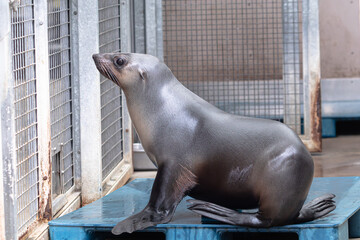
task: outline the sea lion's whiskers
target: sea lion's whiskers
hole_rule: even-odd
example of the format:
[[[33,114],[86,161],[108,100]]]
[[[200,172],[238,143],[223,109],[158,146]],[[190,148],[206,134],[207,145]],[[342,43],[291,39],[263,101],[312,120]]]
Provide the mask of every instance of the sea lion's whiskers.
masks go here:
[[[97,63],[96,61],[96,66],[102,75],[105,75],[105,77],[107,77],[106,74],[107,75],[104,68],[103,64]]]
[[[103,65],[100,65],[101,70],[104,75],[106,75],[107,78],[107,76],[106,70]]]
[[[109,65],[107,64],[105,64],[106,66],[107,73],[110,79],[115,83],[119,85],[119,84],[118,80],[114,74],[110,69]]]
[[[108,72],[106,67],[106,63],[104,63],[102,64],[102,68],[103,70],[105,75],[109,78]]]
[[[111,74],[110,73],[111,71],[109,69],[109,65],[106,63],[104,63],[103,68],[104,66],[104,70],[107,76],[110,80],[114,81],[114,80]]]

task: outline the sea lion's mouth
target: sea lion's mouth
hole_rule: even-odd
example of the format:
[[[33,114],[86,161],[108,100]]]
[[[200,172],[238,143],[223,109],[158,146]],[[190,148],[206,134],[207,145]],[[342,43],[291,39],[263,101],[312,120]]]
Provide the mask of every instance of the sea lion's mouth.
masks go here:
[[[110,65],[109,61],[105,59],[100,57],[98,54],[94,54],[93,57],[95,64],[98,70],[102,75],[111,80],[118,85],[119,85],[118,79],[116,77],[112,71]]]

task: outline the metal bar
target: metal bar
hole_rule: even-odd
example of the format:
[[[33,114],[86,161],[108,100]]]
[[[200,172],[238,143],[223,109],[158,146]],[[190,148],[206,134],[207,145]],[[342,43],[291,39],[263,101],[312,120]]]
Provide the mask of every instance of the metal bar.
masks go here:
[[[107,165],[103,166],[103,169],[107,169],[109,165],[110,166],[113,162],[114,161],[110,161]],[[122,152],[119,152],[115,157],[114,155],[114,159],[119,158],[117,157],[121,157]]]
[[[53,112],[62,108],[72,102],[72,99],[67,100],[69,101],[64,102],[59,105],[58,105],[50,110],[52,112]],[[70,114],[71,114],[71,112],[67,113]],[[65,90],[63,93],[66,92]],[[65,116],[62,117],[65,118]],[[56,95],[58,95],[57,93]]]
[[[52,137],[57,137],[68,130],[71,129],[71,126],[69,126],[65,128],[59,132],[57,132],[59,133],[55,135]],[[67,139],[70,140],[72,139]]]
[[[108,96],[114,97],[112,98],[105,102],[105,101],[103,102],[102,109],[106,107],[109,104],[115,101],[116,100],[120,100],[121,96],[121,94],[114,94],[114,89],[118,89],[118,86],[114,85],[113,86],[113,82],[112,85],[109,89],[105,89],[102,93],[102,95],[111,94]]]
[[[37,105],[38,131],[38,142],[39,173],[39,219],[48,220],[52,219],[51,178],[51,159],[50,155],[51,151],[50,120],[50,105],[49,82],[49,72],[48,68],[49,64],[48,53],[48,40],[47,27],[48,25],[47,18],[47,0],[38,0],[34,6],[34,11],[36,16],[35,21],[35,46],[36,62],[42,64],[36,64],[37,82],[36,80],[37,96],[37,100],[39,104]]]
[[[61,116],[61,118],[57,119],[58,120],[52,122],[52,125],[54,125],[62,121],[68,117],[71,116],[72,112],[67,112],[67,113]],[[61,130],[57,130],[60,131],[56,134],[58,135],[53,135],[52,137],[54,138],[55,136],[60,135],[60,133],[68,129],[69,128],[73,127],[71,126],[66,126],[66,129]],[[55,109],[51,110],[52,113],[54,111],[58,108],[53,108]]]
[[[110,88],[106,89],[102,91],[102,95],[109,93],[109,92],[114,90],[114,88]],[[106,82],[104,81],[107,81],[107,79],[102,79],[104,80],[100,83]],[[119,39],[115,42],[120,42]],[[119,97],[121,96],[116,96],[116,98]],[[101,46],[102,45],[98,46],[101,47]],[[115,99],[114,97],[113,101]],[[102,108],[104,107],[103,105]]]
[[[26,203],[26,205],[25,205],[20,209],[17,210],[18,214],[22,212],[23,211],[35,201],[37,201],[37,198],[33,199],[29,201],[31,202]],[[22,193],[22,194],[26,193],[32,189],[34,187],[36,187],[37,183],[33,183],[35,184],[30,185],[28,189],[27,189],[23,192]],[[23,226],[18,226],[18,228],[20,228]]]
[[[17,233],[16,202],[15,193],[16,189],[15,184],[16,161],[15,156],[15,126],[14,119],[15,117],[13,105],[14,99],[11,60],[11,39],[10,9],[8,1],[0,1],[0,57],[0,63],[2,67],[0,69],[0,82],[1,86],[0,97],[1,116],[0,121],[0,153],[1,157],[0,164],[0,170],[3,174],[0,183],[0,239],[17,239]]]
[[[146,48],[146,53],[155,56],[157,56],[156,41],[156,17],[155,10],[156,12],[155,4],[155,0],[146,0],[145,3],[145,28]]]
[[[304,110],[304,126],[305,132],[304,143],[310,151],[318,152],[322,149],[321,126],[321,107],[320,74],[320,63],[319,28],[319,8],[318,0],[303,0],[303,78],[304,84],[303,88],[304,94],[304,106],[308,106],[310,107]]]
[[[112,31],[119,29],[119,27],[113,27],[115,28],[111,28],[106,30],[102,32],[102,34],[106,34],[110,32],[114,32]]]
[[[144,9],[145,1],[143,0],[136,0],[138,1],[134,1],[134,36],[135,34],[134,41],[134,52],[139,53],[145,53],[145,7]]]
[[[70,2],[70,22],[73,24],[70,24],[70,43],[72,47],[71,50],[71,59],[75,59],[72,61],[71,68],[72,76],[71,80],[72,90],[72,98],[73,128],[72,127],[73,135],[73,153],[74,175],[74,183],[76,192],[81,190],[81,154],[80,123],[80,87],[79,76],[80,66],[78,61],[79,53],[79,45],[78,38],[79,40],[78,29],[78,0],[74,0]]]
[[[17,129],[16,130],[16,134],[20,133],[20,132],[24,131],[24,130],[37,125],[37,122],[33,122],[32,124],[25,126],[21,127],[23,128]],[[37,110],[37,108],[36,108],[32,109],[33,110],[26,112],[28,113],[35,112],[33,111]],[[22,117],[25,115],[21,114],[20,117]],[[23,147],[25,144],[23,146],[22,144],[19,148]]]
[[[115,20],[113,19],[117,20],[119,16],[113,16],[99,20],[99,24],[106,22],[110,20]],[[113,6],[108,6],[100,9],[99,7],[99,11],[104,10],[111,7],[118,7],[118,5],[111,5]]]
[[[98,1],[94,0],[89,1],[83,0],[77,0],[77,11],[78,49],[78,56],[76,59],[78,62],[78,66],[87,66],[85,67],[80,67],[76,76],[79,85],[80,111],[80,131],[81,165],[82,201],[83,205],[93,202],[101,197],[102,189],[102,174],[101,135],[101,125],[100,76],[92,60],[92,54],[99,52],[99,48]]]
[[[107,151],[103,153],[103,157],[106,157],[107,154],[118,145],[114,144],[113,142],[112,145]],[[111,135],[109,137],[107,140],[107,142],[111,140],[110,139],[114,137],[117,133],[121,132],[121,129],[118,130]]]
[[[37,169],[39,168],[35,168],[31,170],[25,174],[20,177],[19,178],[18,180],[19,182],[23,180],[32,173],[39,170]],[[17,166],[21,165],[21,163],[19,164],[17,164]],[[32,155],[33,157],[36,153]]]
[[[300,40],[298,14],[299,9],[298,6],[298,1],[290,0],[283,0],[282,4],[283,42],[283,67],[284,101],[283,103],[284,107],[284,123],[290,126],[297,134],[301,134],[301,127],[300,88],[300,49],[299,42]]]
[[[110,8],[114,7],[118,7],[118,4],[110,4],[112,5],[107,5],[104,7],[99,7],[98,10],[100,11]],[[101,22],[100,20],[99,22]]]
[[[109,112],[105,114],[104,113],[103,120],[109,117],[110,115],[119,110],[121,110],[121,106],[117,106],[119,107],[114,108]],[[104,130],[109,126],[106,127],[101,131],[104,132]],[[118,100],[121,100],[120,96]],[[114,102],[112,101],[108,103]],[[121,118],[120,116],[119,121]]]
[[[132,48],[131,47],[131,35],[130,20],[130,0],[121,0],[120,11],[120,21],[121,27],[120,25],[121,51],[124,52],[131,52]]]
[[[163,39],[163,23],[162,12],[162,0],[154,0],[156,1],[155,5],[156,23],[156,51],[157,55],[156,56],[161,60],[159,61],[164,61]]]
[[[123,153],[124,160],[126,164],[125,168],[131,173],[133,172],[133,161],[132,157],[133,147],[133,132],[132,125],[129,113],[127,109],[126,99],[124,96],[122,99],[122,103],[123,129],[124,129],[123,134]],[[121,48],[122,52],[132,52],[131,45],[131,40],[132,42],[131,35],[132,37],[130,26],[130,0],[122,0],[121,3],[120,13],[121,20],[120,18],[121,26]],[[121,93],[125,96],[123,92]]]
[[[113,40],[108,42],[105,44],[101,44],[100,43],[99,48],[103,48],[102,47],[111,45],[111,44],[120,42],[120,38],[117,38]]]
[[[112,123],[112,124],[111,124],[110,124],[103,129],[102,128],[102,133],[106,132],[110,127],[111,127],[113,126],[111,125],[115,123],[113,121]],[[117,110],[121,110],[121,108],[118,108],[113,111]],[[119,120],[122,121],[122,117],[120,117]]]

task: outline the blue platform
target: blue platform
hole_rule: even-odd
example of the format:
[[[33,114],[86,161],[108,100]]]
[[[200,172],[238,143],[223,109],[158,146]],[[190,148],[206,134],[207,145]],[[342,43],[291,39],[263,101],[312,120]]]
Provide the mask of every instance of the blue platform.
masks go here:
[[[137,179],[108,195],[84,207],[55,220],[49,221],[51,240],[66,239],[165,239],[169,240],[178,239],[198,240],[203,239],[245,239],[238,236],[248,236],[252,239],[258,235],[286,234],[290,238],[303,240],[310,239],[344,240],[350,237],[360,237],[360,177],[338,177],[334,178],[315,178],[309,193],[308,201],[325,193],[334,193],[337,208],[331,213],[325,217],[305,224],[290,225],[265,229],[248,228],[218,223],[206,224],[201,222],[201,217],[186,208],[186,202],[183,200],[178,207],[172,222],[149,228],[139,233],[125,235],[119,238],[111,235],[110,230],[118,222],[143,209],[147,203],[151,190],[153,179]]]

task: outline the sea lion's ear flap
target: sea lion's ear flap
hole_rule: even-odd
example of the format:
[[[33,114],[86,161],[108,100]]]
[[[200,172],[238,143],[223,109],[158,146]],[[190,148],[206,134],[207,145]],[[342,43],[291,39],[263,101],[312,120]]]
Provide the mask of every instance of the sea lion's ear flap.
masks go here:
[[[139,71],[140,76],[143,80],[147,80],[147,74],[145,70],[144,72],[144,70],[140,68]]]

